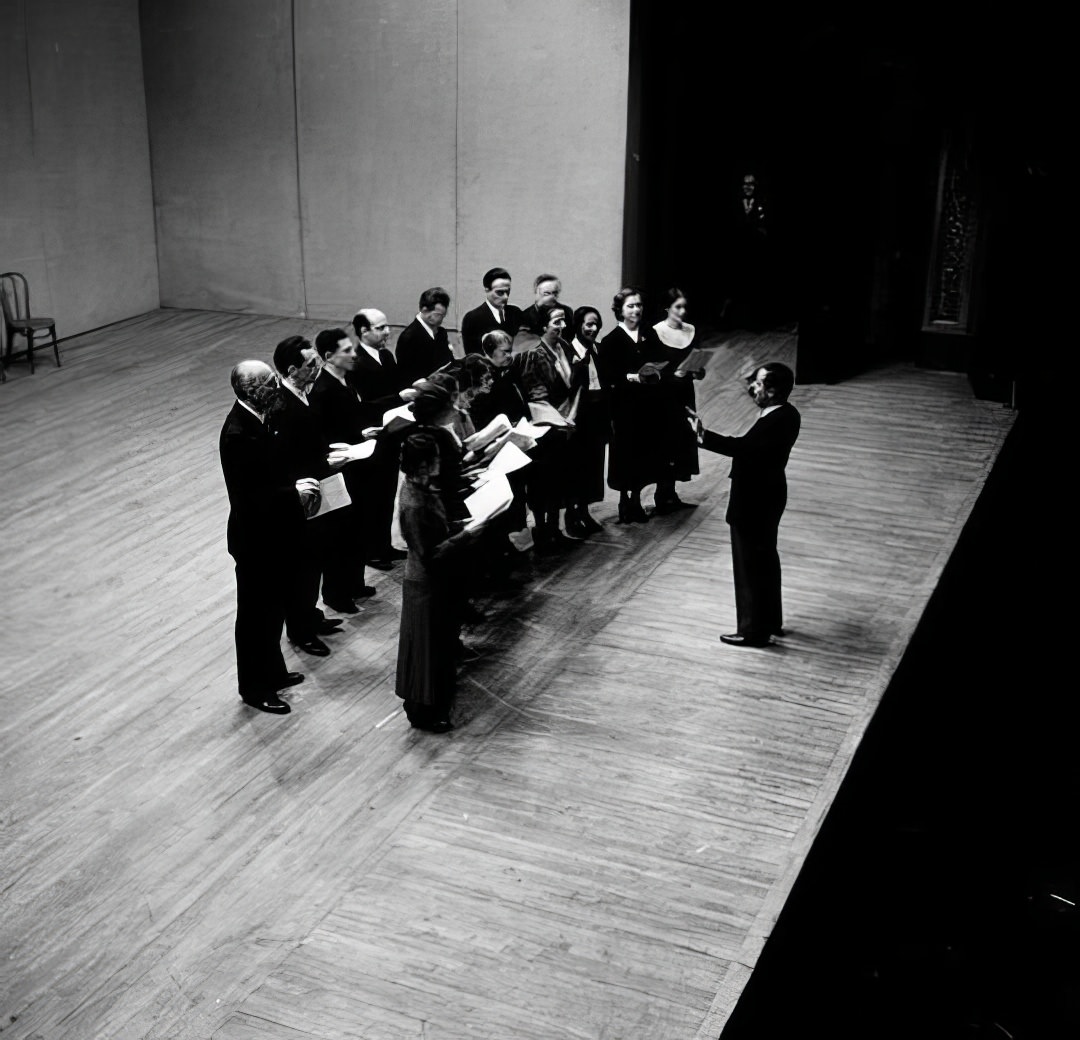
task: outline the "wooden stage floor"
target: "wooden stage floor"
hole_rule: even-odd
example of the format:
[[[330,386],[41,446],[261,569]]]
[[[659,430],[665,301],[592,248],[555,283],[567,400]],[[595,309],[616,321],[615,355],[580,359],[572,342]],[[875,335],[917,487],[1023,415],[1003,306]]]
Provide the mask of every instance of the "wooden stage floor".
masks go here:
[[[724,648],[717,636],[733,627],[733,598],[726,524],[727,459],[702,453],[702,473],[683,494],[700,508],[625,529],[614,524],[561,559],[535,562],[520,594],[488,602],[490,617],[467,636],[485,655],[463,672],[454,733],[440,737],[410,731],[392,689],[402,569],[373,576],[380,593],[347,623],[328,659],[287,659],[307,673],[287,719],[254,713],[236,698],[232,647],[233,577],[225,546],[226,498],[215,451],[233,362],[325,322],[161,310],[68,342],[59,371],[44,356],[33,378],[17,365],[1,390],[4,518],[0,790],[0,1030],[3,1040],[414,1038],[715,1040],[748,977],[1013,420],[1002,406],[974,400],[965,377],[896,365],[836,386],[795,388],[805,425],[789,466],[790,504],[781,532],[788,636],[767,651]],[[735,378],[759,361],[794,358],[794,335],[738,336],[716,348],[699,407],[711,427],[737,433],[756,411]],[[613,521],[611,498],[596,513]]]

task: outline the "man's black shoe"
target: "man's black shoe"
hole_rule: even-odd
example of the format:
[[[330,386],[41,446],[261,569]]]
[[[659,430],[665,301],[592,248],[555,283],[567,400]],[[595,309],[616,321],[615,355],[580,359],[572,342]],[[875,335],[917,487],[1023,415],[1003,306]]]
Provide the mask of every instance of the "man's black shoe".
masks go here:
[[[369,559],[365,561],[366,565],[381,571],[390,571],[393,567],[393,561],[385,558],[377,558],[375,559]]]
[[[287,672],[277,681],[276,690],[282,690],[297,685],[303,682],[305,677],[302,673],[296,672]]]
[[[403,560],[408,558],[408,551],[391,548],[386,555],[389,560]]]
[[[362,585],[353,591],[353,595],[354,599],[370,598],[376,594],[377,590],[374,586],[366,585]]]
[[[323,619],[316,624],[316,635],[327,635],[339,632],[343,624],[342,619]]]
[[[731,634],[721,634],[720,641],[728,645],[739,647],[754,647],[758,648],[770,646],[768,638],[763,640],[749,637],[736,633]]]
[[[279,699],[275,693],[257,694],[241,697],[244,703],[258,710],[273,714],[283,715],[291,712],[291,705]]]
[[[304,641],[293,641],[295,646],[306,653],[316,656],[326,657],[331,653],[330,649],[318,636],[314,636],[309,639]]]

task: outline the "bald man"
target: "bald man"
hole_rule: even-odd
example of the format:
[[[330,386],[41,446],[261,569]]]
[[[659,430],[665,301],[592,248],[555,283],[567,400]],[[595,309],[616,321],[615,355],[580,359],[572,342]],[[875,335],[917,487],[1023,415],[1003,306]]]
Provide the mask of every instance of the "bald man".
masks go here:
[[[268,365],[258,361],[243,361],[231,371],[231,386],[237,398],[222,428],[219,441],[220,460],[231,506],[228,524],[228,550],[235,560],[237,595],[235,638],[239,695],[246,704],[270,714],[289,714],[290,706],[278,696],[279,691],[303,681],[303,674],[287,670],[280,646],[286,608],[286,590],[279,567],[281,556],[300,550],[307,534],[305,517],[317,511],[319,500],[318,481],[312,477],[292,479],[287,460],[265,422],[271,403],[279,391],[278,377]]]
[[[354,317],[353,326],[358,345],[356,353],[357,363],[347,378],[359,395],[365,428],[381,426],[383,413],[402,404],[401,391],[409,386],[387,344],[391,332],[386,315],[377,309],[361,308]],[[378,441],[373,457],[361,464],[365,467],[365,494],[358,504],[362,525],[367,564],[381,570],[390,570],[395,559],[403,558],[406,554],[391,547],[391,529],[397,484],[398,466],[396,442]]]

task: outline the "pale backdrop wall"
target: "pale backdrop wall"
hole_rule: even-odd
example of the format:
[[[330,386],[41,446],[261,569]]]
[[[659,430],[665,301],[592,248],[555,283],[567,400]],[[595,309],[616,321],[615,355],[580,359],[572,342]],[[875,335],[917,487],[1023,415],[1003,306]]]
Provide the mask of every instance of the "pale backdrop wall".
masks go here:
[[[513,272],[515,303],[528,304],[532,275],[551,268],[562,277],[567,300],[604,304],[618,287],[623,211],[630,0],[301,0],[143,0],[143,34],[163,304],[346,319],[361,305],[378,306],[399,326],[412,319],[420,289],[442,283],[454,297],[449,323],[480,301],[482,271],[499,263]]]
[[[137,0],[0,0],[0,148],[0,270],[18,270],[29,279],[33,311],[56,318],[58,335],[65,337],[158,307],[158,277]]]

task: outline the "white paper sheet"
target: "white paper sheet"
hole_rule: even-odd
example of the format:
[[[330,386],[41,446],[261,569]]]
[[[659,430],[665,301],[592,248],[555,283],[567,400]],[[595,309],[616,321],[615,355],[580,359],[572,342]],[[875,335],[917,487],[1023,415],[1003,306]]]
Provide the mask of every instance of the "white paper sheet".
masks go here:
[[[411,422],[415,422],[415,417],[412,412],[410,403],[406,403],[394,409],[389,410],[383,414],[382,423],[384,427],[388,425],[393,418],[401,418]]]
[[[343,474],[336,473],[319,481],[321,496],[319,507],[314,516],[320,516],[324,514],[351,504],[351,498],[346,488]]]
[[[493,476],[500,474],[508,474],[527,466],[531,461],[529,457],[512,442],[508,440],[502,447],[491,461],[488,467],[488,473]]]
[[[503,414],[499,414],[483,428],[464,440],[464,445],[467,449],[476,451],[484,447],[512,428],[508,418]]]
[[[491,518],[509,507],[513,499],[513,494],[506,476],[499,474],[492,477],[463,500],[473,520],[483,520]]]
[[[572,425],[551,405],[545,401],[534,401],[529,403],[533,425],[544,424],[548,426],[565,426]]]

